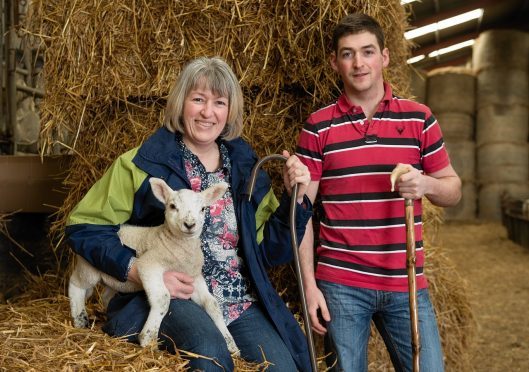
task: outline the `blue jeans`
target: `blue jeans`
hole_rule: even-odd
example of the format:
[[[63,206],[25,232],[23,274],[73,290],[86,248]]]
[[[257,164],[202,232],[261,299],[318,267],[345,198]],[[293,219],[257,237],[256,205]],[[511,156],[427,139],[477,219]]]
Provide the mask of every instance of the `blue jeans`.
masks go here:
[[[319,280],[318,285],[325,298],[330,312],[331,320],[327,325],[327,345],[337,360],[335,371],[362,372],[367,371],[367,352],[371,320],[373,320],[386,345],[396,372],[412,370],[412,355],[409,307],[409,297],[407,292],[391,292],[352,287]],[[427,289],[418,290],[417,298],[420,342],[420,370],[431,372],[442,372],[444,368],[442,350],[435,314],[429,296]],[[334,360],[330,360],[327,364],[331,366]]]
[[[182,357],[188,359],[190,370],[215,371],[233,371],[234,365],[224,339],[207,313],[195,303],[189,300],[172,299],[168,313],[164,318],[160,327],[159,338],[160,349],[175,353],[175,349],[184,350],[214,359],[213,360],[188,356],[182,353]],[[295,371],[296,367],[290,353],[273,325],[258,303],[254,303],[237,319],[230,324],[228,328],[241,352],[241,357],[247,360],[259,363],[263,362],[263,353],[266,360],[274,364],[268,368],[272,371]],[[102,330],[112,336],[127,336],[128,341],[138,343],[137,335],[141,330],[146,319],[150,308],[144,293],[120,294],[113,298],[109,304],[107,313],[108,321]]]

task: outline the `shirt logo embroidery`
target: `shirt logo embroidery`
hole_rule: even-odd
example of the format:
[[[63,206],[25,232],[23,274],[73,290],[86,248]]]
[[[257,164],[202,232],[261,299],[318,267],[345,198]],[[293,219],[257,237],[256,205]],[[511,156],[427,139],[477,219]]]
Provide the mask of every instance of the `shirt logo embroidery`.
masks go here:
[[[404,130],[404,127],[402,126],[397,126],[396,129],[400,136],[403,132]]]

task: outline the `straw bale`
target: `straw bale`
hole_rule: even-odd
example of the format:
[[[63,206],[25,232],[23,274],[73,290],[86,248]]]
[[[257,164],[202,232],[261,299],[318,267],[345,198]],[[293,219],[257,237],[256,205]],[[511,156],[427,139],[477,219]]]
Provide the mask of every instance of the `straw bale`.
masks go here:
[[[426,102],[434,114],[449,112],[454,112],[465,113],[473,116],[475,111],[475,102],[476,78],[470,69],[449,67],[431,71],[428,75],[427,85]]]
[[[428,72],[427,75],[429,77],[438,75],[451,74],[455,74],[466,75],[475,76],[475,74],[473,70],[469,68],[465,67],[457,66],[449,66],[447,67],[443,67],[437,68]]]
[[[529,66],[529,33],[522,30],[506,29],[491,29],[481,33],[473,46],[472,63],[474,68],[478,73],[484,69],[492,68],[505,69],[516,69],[528,71]]]
[[[426,103],[426,96],[427,76],[425,72],[419,69],[414,68],[413,65],[409,65],[410,79],[410,91],[412,98],[418,102],[422,103]]]
[[[462,181],[462,196],[460,201],[457,206],[451,207],[446,209],[445,213],[447,221],[470,221],[476,219],[477,203],[477,183],[472,181]]]
[[[475,167],[476,161],[476,145],[474,141],[468,140],[452,140],[450,139],[445,141],[446,149],[449,155],[452,166],[459,176],[462,181],[474,181],[476,177]]]
[[[478,146],[476,151],[477,167],[476,172],[478,180],[482,184],[498,182],[526,182],[529,178],[529,143],[525,142],[501,142],[497,141],[483,144]]]
[[[30,32],[41,36],[45,42],[47,62],[51,61],[59,76],[48,74],[54,80],[71,82],[82,95],[95,88],[100,95],[113,95],[121,97],[139,95],[151,96],[166,92],[181,63],[195,55],[221,55],[232,63],[244,86],[278,87],[273,83],[280,82],[281,86],[299,82],[305,87],[315,86],[314,95],[328,91],[327,82],[335,80],[329,76],[330,69],[324,68],[330,36],[326,30],[346,14],[355,11],[363,11],[376,17],[387,32],[387,43],[392,52],[392,70],[404,63],[408,50],[402,32],[406,24],[406,14],[398,1],[339,1],[331,7],[327,1],[292,1],[218,0],[205,3],[197,1],[180,1],[170,2],[144,1],[138,4],[134,1],[124,0],[103,4],[94,0],[65,5],[64,1],[36,1],[31,5]],[[390,80],[396,80],[393,73]]]
[[[133,103],[122,101],[106,105],[85,106],[82,113],[76,110],[64,110],[60,113],[71,117],[84,115],[85,126],[80,127],[74,138],[75,147],[65,145],[59,140],[51,142],[51,146],[58,146],[68,149],[73,149],[74,155],[72,157],[71,170],[65,177],[64,185],[69,191],[66,196],[62,209],[58,211],[57,216],[51,229],[52,235],[62,235],[68,213],[79,201],[93,184],[100,178],[111,163],[121,154],[135,147],[145,139],[161,123],[162,107],[165,103],[146,101]]]
[[[496,69],[491,68],[480,71],[477,76],[476,95],[476,104],[478,110],[486,106],[495,104],[504,106],[521,105],[529,107],[529,70],[500,68]]]
[[[474,139],[475,125],[473,115],[465,113],[453,111],[447,111],[443,112],[433,112],[441,127],[443,138],[446,142],[451,141],[469,141]]]
[[[284,92],[280,95],[275,97],[261,93],[257,94],[251,91],[245,91],[245,97],[246,113],[243,134],[243,138],[249,142],[259,157],[263,157],[270,154],[282,153],[284,149],[292,154],[295,150],[299,133],[306,118],[305,114],[311,105],[305,98],[294,92]],[[263,166],[269,173],[272,179],[274,188],[278,196],[283,188],[282,173],[283,162],[271,162]]]
[[[529,136],[529,107],[525,105],[519,105],[492,104],[483,106],[477,110],[476,123],[476,143],[479,147],[484,144],[495,142],[513,142],[526,143]]]
[[[478,215],[481,220],[492,221],[501,221],[502,217],[501,200],[505,195],[522,200],[529,199],[529,183],[526,178],[525,180],[521,181],[508,182],[499,180],[499,181],[494,180],[489,182],[483,183],[479,186],[478,195]]]
[[[232,65],[244,88],[256,87],[270,96],[281,95],[284,87],[296,85],[317,105],[327,104],[336,94],[337,79],[327,62],[330,42],[329,27],[346,14],[355,11],[364,11],[378,19],[387,33],[387,45],[391,52],[391,62],[385,77],[394,85],[396,93],[406,94],[408,89],[408,73],[405,63],[409,49],[408,42],[402,37],[406,22],[406,13],[398,0],[358,1],[340,1],[332,7],[324,0],[287,2],[270,0],[264,2],[232,0],[203,3],[196,1],[166,3],[154,1],[137,2],[125,0],[104,4],[94,0],[64,4],[62,0],[33,2],[29,18],[28,35],[40,37],[44,46],[46,62],[43,71],[47,85],[49,102],[42,119],[46,125],[42,132],[44,141],[53,141],[62,130],[52,130],[58,126],[73,134],[83,122],[59,122],[52,115],[68,106],[61,106],[60,99],[66,94],[83,102],[108,102],[131,97],[162,97],[168,94],[171,85],[184,63],[191,58],[202,55],[221,55]],[[49,95],[60,96],[54,101]]]

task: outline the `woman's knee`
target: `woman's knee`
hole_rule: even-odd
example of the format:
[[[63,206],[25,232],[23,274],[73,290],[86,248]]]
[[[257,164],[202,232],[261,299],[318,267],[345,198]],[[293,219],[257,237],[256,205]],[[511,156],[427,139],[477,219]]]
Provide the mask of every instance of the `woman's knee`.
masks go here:
[[[263,364],[263,369],[266,365],[266,371],[296,371],[296,365],[289,351],[282,343],[274,346],[275,347],[267,347],[267,345],[260,345],[256,343],[253,347],[248,347],[248,346],[241,348],[241,357],[247,361],[259,364]]]
[[[296,371],[297,369],[296,365],[290,353],[285,348],[282,353],[276,353],[268,357],[267,360],[270,364],[267,371],[275,371],[279,372],[288,371]]]
[[[208,341],[193,351],[191,350],[186,350],[192,352],[192,355],[184,352],[180,355],[189,361],[189,366],[191,371],[199,370],[208,372],[211,371],[234,371],[234,365],[233,360],[227,348],[217,344],[218,347]]]
[[[225,341],[222,335],[209,316],[204,310],[194,303],[190,301],[178,301],[172,300],[168,313],[162,322],[160,329],[159,336],[161,344],[160,348],[175,354],[176,349],[184,351],[181,355],[189,360],[192,370],[197,369],[208,371],[220,370],[223,368],[226,370],[233,370],[233,362]],[[203,357],[195,358],[184,352],[186,351]]]
[[[177,348],[181,352],[181,356],[189,361],[190,370],[217,371],[231,371],[234,367],[231,355],[227,348],[226,342],[214,325],[213,328],[200,326],[197,325],[197,329],[192,332],[187,332],[177,335],[173,332],[164,333],[163,328],[160,332],[160,348],[168,351],[174,354]]]
[[[241,355],[245,360],[259,364],[266,363],[267,367],[266,371],[296,371],[296,366],[292,356],[289,350],[277,331],[257,306],[253,304],[254,308],[247,309],[247,313],[243,314],[241,318],[232,323],[230,330],[237,344],[241,351]]]

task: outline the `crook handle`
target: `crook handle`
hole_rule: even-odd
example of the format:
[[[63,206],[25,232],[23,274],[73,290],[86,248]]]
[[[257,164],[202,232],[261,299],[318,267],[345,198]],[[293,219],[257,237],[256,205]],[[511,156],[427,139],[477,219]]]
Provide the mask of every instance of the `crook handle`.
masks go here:
[[[262,165],[267,162],[271,160],[280,160],[285,161],[288,159],[284,156],[279,154],[274,154],[264,157],[257,162],[254,166],[251,173],[250,182],[247,187],[248,201],[251,201],[251,198],[257,177],[258,172]],[[296,189],[296,193],[297,195],[297,191]]]
[[[307,340],[312,369],[313,372],[317,372],[317,365],[315,348],[310,317],[309,315],[300,263],[299,252],[296,229],[296,209],[298,190],[298,183],[292,189],[289,215],[290,223],[290,230],[292,246],[294,257],[296,273],[303,313],[305,332]],[[250,182],[247,188],[248,200],[249,202],[255,185],[258,171],[265,162],[272,160],[280,160],[284,161],[288,160],[285,156],[277,154],[272,154],[260,159],[254,166],[251,173]]]

